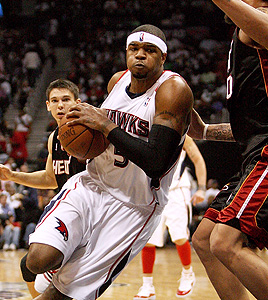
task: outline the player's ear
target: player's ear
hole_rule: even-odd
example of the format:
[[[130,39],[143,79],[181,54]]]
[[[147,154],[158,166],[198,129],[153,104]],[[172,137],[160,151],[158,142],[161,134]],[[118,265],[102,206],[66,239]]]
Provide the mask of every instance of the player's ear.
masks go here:
[[[76,101],[77,104],[82,102],[80,98],[79,97]]]
[[[48,111],[52,110],[50,108],[50,103],[47,99],[46,101],[47,111]]]
[[[163,66],[165,62],[167,57],[167,53],[162,53],[162,58],[161,56],[162,62]]]

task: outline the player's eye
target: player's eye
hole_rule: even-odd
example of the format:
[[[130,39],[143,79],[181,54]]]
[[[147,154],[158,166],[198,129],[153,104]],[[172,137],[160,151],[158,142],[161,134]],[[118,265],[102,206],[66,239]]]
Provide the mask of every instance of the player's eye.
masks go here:
[[[129,46],[129,50],[132,51],[137,51],[138,49],[138,47],[136,46]]]
[[[150,53],[155,53],[156,51],[156,49],[154,48],[149,48],[145,50]]]

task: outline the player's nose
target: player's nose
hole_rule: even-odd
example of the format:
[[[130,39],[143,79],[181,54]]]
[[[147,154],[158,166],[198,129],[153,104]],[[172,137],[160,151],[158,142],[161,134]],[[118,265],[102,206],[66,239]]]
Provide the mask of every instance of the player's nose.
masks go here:
[[[139,48],[137,52],[136,53],[136,57],[137,59],[141,59],[146,57],[146,52],[143,48]]]
[[[59,100],[58,105],[58,107],[63,107],[63,101],[61,100]]]

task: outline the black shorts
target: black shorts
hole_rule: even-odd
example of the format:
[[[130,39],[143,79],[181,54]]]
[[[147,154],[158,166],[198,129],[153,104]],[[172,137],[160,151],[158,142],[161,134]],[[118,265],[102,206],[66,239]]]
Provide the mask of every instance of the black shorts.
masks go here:
[[[268,171],[268,144],[265,147],[254,153],[254,156],[245,164],[243,164],[243,170],[235,176],[231,178],[229,183],[225,185],[215,198],[211,205],[203,216],[215,222],[227,224],[238,229],[247,235],[250,241],[253,242],[261,249],[268,246]]]

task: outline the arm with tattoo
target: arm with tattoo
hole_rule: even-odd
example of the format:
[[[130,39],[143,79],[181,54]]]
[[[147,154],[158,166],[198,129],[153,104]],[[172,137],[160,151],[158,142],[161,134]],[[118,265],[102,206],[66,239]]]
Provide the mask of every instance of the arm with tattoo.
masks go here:
[[[206,131],[204,138],[204,139],[214,141],[225,141],[234,142],[235,140],[233,136],[231,127],[229,123],[223,123],[219,124],[209,124]]]

